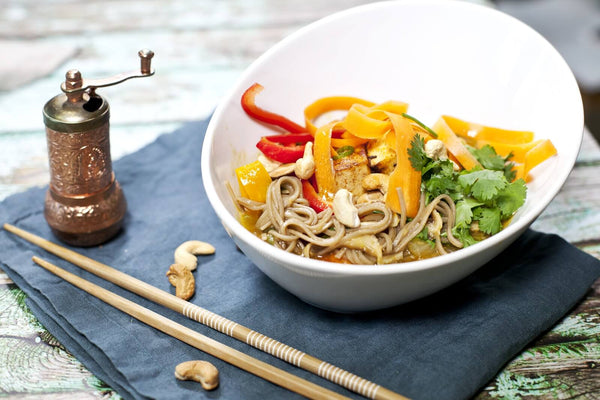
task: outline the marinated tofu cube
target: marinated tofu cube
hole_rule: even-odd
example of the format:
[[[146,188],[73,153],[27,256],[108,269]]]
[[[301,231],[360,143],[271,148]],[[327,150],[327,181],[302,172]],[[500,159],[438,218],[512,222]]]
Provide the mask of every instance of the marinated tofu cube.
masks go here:
[[[384,138],[370,141],[367,146],[367,155],[370,167],[374,172],[378,172],[386,174],[391,174],[395,167],[396,163],[396,153],[394,149],[388,146]]]
[[[362,182],[363,178],[371,173],[365,147],[356,147],[354,152],[350,155],[334,160],[333,163],[335,174],[335,181],[337,189],[345,188],[355,196],[359,196],[364,193]]]

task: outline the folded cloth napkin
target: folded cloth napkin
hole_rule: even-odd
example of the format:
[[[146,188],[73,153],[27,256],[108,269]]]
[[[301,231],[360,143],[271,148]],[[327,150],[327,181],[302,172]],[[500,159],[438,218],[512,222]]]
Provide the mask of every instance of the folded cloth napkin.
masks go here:
[[[103,246],[75,250],[167,291],[174,292],[164,275],[173,260],[173,250],[182,242],[194,239],[206,241],[217,247],[214,255],[200,257],[196,275],[197,291],[191,302],[413,399],[464,399],[476,393],[521,349],[556,322],[574,306],[600,274],[600,262],[557,237],[530,230],[495,259],[459,283],[419,301],[376,312],[340,315],[307,305],[279,287],[257,269],[233,244],[212,210],[202,187],[200,156],[206,122],[191,123],[115,163],[113,168],[130,204],[122,232]],[[262,360],[348,396],[360,398],[353,393],[139,297],[48,254],[3,230],[0,234],[0,266],[29,297],[29,306],[50,332],[87,367],[126,398],[180,399],[198,397],[229,399],[295,398],[296,395],[236,368],[149,327],[76,288],[33,264],[30,258],[35,254],[188,327]],[[38,188],[7,198],[0,206],[0,220],[54,240],[43,216],[44,189]],[[173,377],[176,364],[193,359],[205,359],[218,366],[222,383],[214,392],[205,392],[194,382],[179,382]]]

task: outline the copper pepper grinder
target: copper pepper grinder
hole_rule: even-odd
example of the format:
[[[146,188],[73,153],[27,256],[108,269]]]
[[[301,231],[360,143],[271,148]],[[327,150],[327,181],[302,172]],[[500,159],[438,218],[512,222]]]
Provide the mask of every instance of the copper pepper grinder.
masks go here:
[[[44,106],[43,117],[46,129],[50,171],[50,182],[45,201],[45,218],[54,234],[62,241],[75,246],[92,246],[105,242],[116,234],[121,227],[127,206],[124,195],[112,169],[109,135],[109,105],[106,99],[96,93],[97,88],[115,85],[131,78],[146,77],[155,74],[150,62],[154,54],[151,50],[140,50],[141,67],[139,71],[119,74],[112,77],[101,79],[83,79],[79,70],[69,70],[66,74],[66,81],[61,85],[62,93],[49,100]]]

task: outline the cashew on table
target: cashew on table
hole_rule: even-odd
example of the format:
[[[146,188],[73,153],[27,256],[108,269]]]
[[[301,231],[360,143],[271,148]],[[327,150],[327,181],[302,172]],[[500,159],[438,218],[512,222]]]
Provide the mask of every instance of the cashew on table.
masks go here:
[[[192,241],[187,241],[178,246],[174,254],[175,263],[183,265],[192,271],[196,269],[197,263],[196,255],[209,255],[215,253],[215,248],[208,243],[196,240],[190,240]]]
[[[180,380],[192,380],[200,383],[205,390],[212,390],[219,386],[219,371],[214,365],[207,361],[199,360],[191,360],[193,361],[188,361],[178,364],[175,369],[175,377]]]
[[[176,290],[176,296],[185,300],[187,300],[192,297],[195,291],[195,279],[191,271],[183,265],[179,264],[172,264],[166,274],[171,285],[175,286]]]
[[[192,297],[195,291],[195,280],[191,271],[195,270],[197,266],[197,255],[209,255],[215,253],[215,248],[208,243],[196,240],[191,240],[185,242],[178,246],[174,253],[174,257],[175,263],[173,263],[166,274],[171,284],[176,287],[176,296],[185,300],[187,300]]]

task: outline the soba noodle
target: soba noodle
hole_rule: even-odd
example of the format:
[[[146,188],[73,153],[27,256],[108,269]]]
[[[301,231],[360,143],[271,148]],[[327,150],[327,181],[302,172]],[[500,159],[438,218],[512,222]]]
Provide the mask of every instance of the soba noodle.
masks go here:
[[[416,216],[408,222],[404,210],[400,216],[388,208],[383,201],[374,201],[356,205],[361,224],[356,228],[348,228],[338,221],[331,208],[318,213],[310,207],[307,200],[303,197],[301,180],[294,176],[284,176],[274,180],[269,186],[265,203],[255,202],[239,196],[235,197],[237,205],[243,210],[261,213],[254,226],[261,232],[261,237],[279,248],[292,253],[312,258],[323,258],[328,257],[355,264],[381,264],[423,258],[423,254],[415,254],[409,248],[409,244],[427,225],[430,238],[435,244],[436,254],[445,254],[463,246],[461,242],[452,235],[452,230],[456,213],[454,201],[446,194],[440,195],[425,205],[425,194],[421,196],[420,208]],[[398,194],[402,200],[402,192]]]

